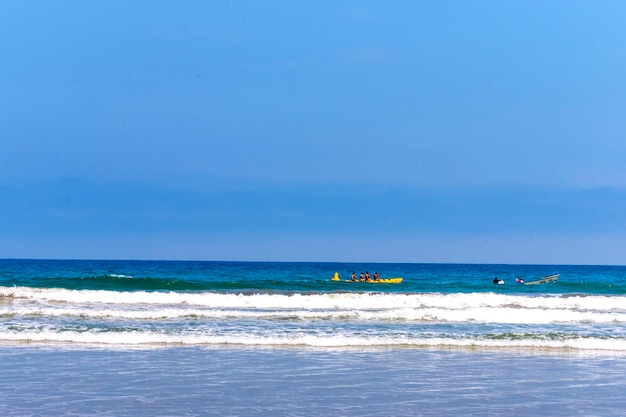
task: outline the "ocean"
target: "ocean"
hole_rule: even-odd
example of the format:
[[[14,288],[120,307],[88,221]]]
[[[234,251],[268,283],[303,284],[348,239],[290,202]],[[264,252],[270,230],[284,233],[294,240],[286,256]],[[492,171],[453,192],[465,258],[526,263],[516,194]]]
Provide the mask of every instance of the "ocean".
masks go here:
[[[360,263],[25,260],[0,260],[0,414],[5,415],[99,415],[342,416],[543,415],[626,416],[624,371],[626,367],[626,266],[406,264]],[[401,284],[346,283],[352,273],[367,272],[386,278],[403,277]],[[517,276],[528,282],[553,273],[561,274],[557,282],[539,285],[516,284]],[[494,276],[504,281],[504,285],[493,285]],[[336,271],[342,281],[330,281]]]

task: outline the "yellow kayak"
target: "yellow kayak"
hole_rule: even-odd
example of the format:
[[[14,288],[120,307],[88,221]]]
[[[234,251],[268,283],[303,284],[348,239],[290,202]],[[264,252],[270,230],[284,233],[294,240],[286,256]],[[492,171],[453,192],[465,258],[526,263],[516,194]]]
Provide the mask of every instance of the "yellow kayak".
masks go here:
[[[361,281],[343,280],[343,282],[354,283],[376,284],[398,284],[402,282],[403,278],[397,277],[395,278],[390,278],[375,280],[365,281]]]

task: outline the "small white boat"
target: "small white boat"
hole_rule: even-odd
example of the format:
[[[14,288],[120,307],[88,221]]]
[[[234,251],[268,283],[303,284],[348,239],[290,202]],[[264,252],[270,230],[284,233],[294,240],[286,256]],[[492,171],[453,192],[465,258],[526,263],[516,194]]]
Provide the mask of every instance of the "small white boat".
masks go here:
[[[551,274],[553,275],[549,275],[545,276],[538,280],[527,282],[523,282],[523,285],[534,285],[541,284],[552,283],[557,281],[560,275],[561,274]]]

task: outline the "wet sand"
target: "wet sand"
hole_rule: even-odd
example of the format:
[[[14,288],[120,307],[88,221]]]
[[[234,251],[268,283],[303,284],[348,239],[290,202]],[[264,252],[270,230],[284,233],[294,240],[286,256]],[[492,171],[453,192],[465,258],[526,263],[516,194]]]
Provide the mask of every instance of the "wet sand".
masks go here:
[[[459,415],[470,416],[617,416],[626,413],[625,383],[626,356],[622,355],[546,351],[411,349],[280,349],[174,347],[125,350],[91,348],[36,346],[20,344],[0,347],[0,414],[4,416],[61,416],[92,415],[129,416],[145,415],[156,416],[431,416]]]

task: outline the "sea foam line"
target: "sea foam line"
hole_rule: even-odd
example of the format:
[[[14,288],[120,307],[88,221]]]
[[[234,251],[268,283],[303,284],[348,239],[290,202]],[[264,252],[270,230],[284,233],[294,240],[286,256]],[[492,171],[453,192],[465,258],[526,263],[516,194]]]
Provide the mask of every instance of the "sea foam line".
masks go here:
[[[43,331],[41,332],[0,332],[0,342],[45,343],[64,343],[88,345],[124,346],[193,345],[227,345],[281,347],[292,346],[338,348],[368,347],[409,348],[438,347],[443,348],[511,348],[556,349],[607,351],[626,353],[626,340],[617,338],[573,337],[557,339],[535,338],[524,338],[502,339],[439,337],[427,338],[392,337],[378,336],[351,336],[335,335],[331,336],[309,335],[274,336],[242,334],[221,335],[166,334],[155,332],[130,331],[124,332],[81,332],[69,331],[63,332]]]
[[[465,310],[438,308],[389,308],[384,310],[358,309],[303,310],[299,309],[234,309],[186,307],[149,309],[143,308],[109,308],[105,305],[86,307],[80,305],[73,307],[45,307],[30,304],[0,308],[0,314],[4,316],[39,317],[76,317],[86,319],[166,320],[190,317],[201,319],[260,319],[325,320],[406,321],[433,322],[465,322],[522,324],[593,323],[626,323],[626,312],[594,312],[582,311],[510,308],[506,307],[486,308],[470,308]]]
[[[20,287],[0,287],[0,297],[9,297],[15,299],[24,299],[37,302],[60,302],[76,304],[90,304],[99,303],[111,305],[137,304],[152,305],[182,305],[218,308],[241,308],[310,310],[321,309],[342,309],[385,310],[391,307],[396,309],[441,308],[448,310],[464,310],[484,308],[538,309],[614,312],[626,312],[626,296],[605,296],[506,295],[491,293],[458,293],[452,294],[430,293],[401,294],[393,293],[336,293],[310,294],[306,293],[284,294],[246,294],[203,292],[158,292],[134,291],[79,290]]]

